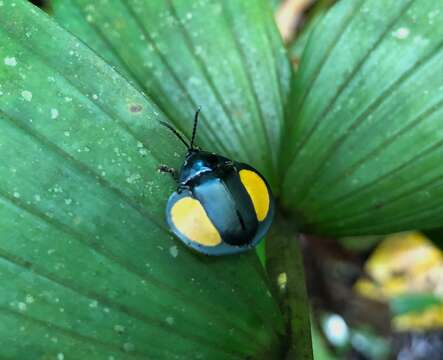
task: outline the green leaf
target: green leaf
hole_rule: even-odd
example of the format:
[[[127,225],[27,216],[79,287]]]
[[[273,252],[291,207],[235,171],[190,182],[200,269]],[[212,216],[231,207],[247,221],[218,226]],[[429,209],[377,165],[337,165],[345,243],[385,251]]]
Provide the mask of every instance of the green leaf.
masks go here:
[[[183,148],[157,121],[168,119],[155,105],[80,41],[63,30],[41,11],[24,1],[0,1],[0,278],[0,337],[4,346],[0,347],[0,358],[29,359],[123,359],[142,358],[165,359],[225,359],[264,358],[279,350],[278,334],[283,332],[282,316],[268,290],[267,282],[255,253],[221,258],[210,258],[195,254],[170,235],[164,220],[164,205],[175,185],[171,178],[157,172],[159,164],[180,165]],[[185,114],[186,105],[177,101],[173,110]]]
[[[408,229],[437,227],[443,219],[443,169],[441,162],[443,151],[443,137],[441,129],[443,125],[443,8],[441,3],[431,0],[417,1],[345,0],[337,3],[316,26],[304,53],[295,83],[290,112],[294,118],[287,127],[282,169],[288,169],[282,189],[284,206],[296,213],[306,229],[330,235],[352,235],[393,232]]]
[[[203,147],[255,165],[275,188],[277,184],[276,171],[283,124],[284,107],[289,90],[291,69],[279,36],[276,30],[268,0],[256,0],[240,2],[234,0],[189,2],[179,1],[116,0],[110,6],[109,1],[73,0],[57,0],[54,5],[54,13],[59,22],[81,38],[90,46],[129,77],[154,100],[159,108],[188,136],[192,129],[192,116],[199,105],[203,106],[199,142]]]
[[[390,309],[394,316],[399,315],[403,315],[412,312],[421,312],[433,306],[442,304],[442,300],[434,294],[428,293],[418,293],[414,294],[405,294],[397,296],[390,300]]]

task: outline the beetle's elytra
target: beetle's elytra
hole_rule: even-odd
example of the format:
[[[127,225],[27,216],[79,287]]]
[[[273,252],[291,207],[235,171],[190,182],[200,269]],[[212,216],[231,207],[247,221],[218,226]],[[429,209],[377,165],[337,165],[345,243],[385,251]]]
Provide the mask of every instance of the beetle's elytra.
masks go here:
[[[194,145],[200,109],[195,113],[193,132],[190,144],[169,124],[161,122],[167,127],[186,145],[187,151],[184,162],[178,174],[172,169],[165,166],[160,167],[160,171],[172,173],[179,187],[169,198],[166,208],[166,218],[169,226],[175,235],[187,245],[200,252],[209,255],[222,255],[242,252],[255,246],[262,239],[269,229],[273,218],[274,208],[274,199],[269,185],[257,170],[248,165],[230,160],[222,156],[201,150]]]

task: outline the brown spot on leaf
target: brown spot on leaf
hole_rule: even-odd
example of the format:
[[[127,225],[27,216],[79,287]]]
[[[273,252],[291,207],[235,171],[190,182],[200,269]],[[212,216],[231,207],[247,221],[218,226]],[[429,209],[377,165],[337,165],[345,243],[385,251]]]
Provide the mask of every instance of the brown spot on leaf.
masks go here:
[[[132,104],[130,107],[130,111],[134,113],[137,113],[141,111],[142,110],[142,106],[138,104]]]

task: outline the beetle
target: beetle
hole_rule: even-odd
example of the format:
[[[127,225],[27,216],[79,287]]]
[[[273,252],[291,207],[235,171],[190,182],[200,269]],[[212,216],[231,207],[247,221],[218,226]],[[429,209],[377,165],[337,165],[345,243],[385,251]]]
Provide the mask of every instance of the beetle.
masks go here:
[[[179,140],[186,146],[187,150],[184,161],[179,172],[165,165],[159,166],[159,171],[170,173],[174,178],[178,186],[176,191],[169,197],[166,208],[166,220],[172,232],[182,241],[191,248],[207,255],[223,255],[243,252],[256,246],[269,230],[274,214],[274,200],[270,186],[262,175],[254,168],[244,163],[233,161],[220,155],[202,150],[194,144],[200,111],[199,107],[195,114],[191,140],[189,144],[180,133],[170,124],[162,121],[160,123],[172,131]]]

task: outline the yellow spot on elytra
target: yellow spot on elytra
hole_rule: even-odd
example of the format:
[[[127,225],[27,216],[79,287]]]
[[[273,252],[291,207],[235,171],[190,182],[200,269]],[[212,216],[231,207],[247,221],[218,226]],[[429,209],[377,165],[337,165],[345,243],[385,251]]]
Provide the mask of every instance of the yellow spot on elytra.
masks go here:
[[[252,201],[256,214],[258,220],[263,221],[266,217],[268,213],[270,204],[270,198],[268,189],[263,179],[259,175],[252,171],[243,169],[239,172],[240,178]]]
[[[194,242],[198,243],[205,246],[215,246],[221,243],[221,238],[219,233],[212,223],[199,201],[190,197],[184,197],[177,201],[172,207],[171,212],[172,221],[175,226],[181,233]]]

